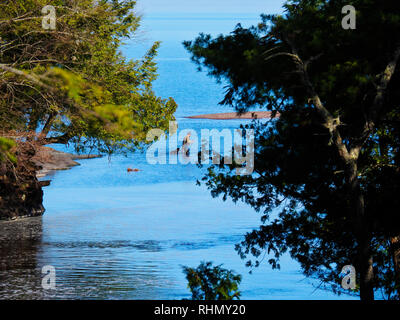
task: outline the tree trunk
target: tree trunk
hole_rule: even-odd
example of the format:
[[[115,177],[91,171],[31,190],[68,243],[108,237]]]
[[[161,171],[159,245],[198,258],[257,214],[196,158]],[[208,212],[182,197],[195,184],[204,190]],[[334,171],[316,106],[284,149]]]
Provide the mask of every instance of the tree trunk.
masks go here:
[[[370,301],[374,300],[374,279],[373,262],[373,258],[371,252],[371,239],[366,235],[361,235],[360,237],[358,249],[360,274],[360,299],[364,301]]]
[[[371,249],[371,239],[368,220],[365,214],[365,208],[364,197],[361,191],[357,175],[357,160],[353,159],[347,163],[347,181],[349,188],[349,192],[351,207],[351,215],[353,218],[354,228],[358,246],[357,252],[358,260],[358,269],[360,276],[360,300],[370,301],[374,300],[374,282],[373,259]]]

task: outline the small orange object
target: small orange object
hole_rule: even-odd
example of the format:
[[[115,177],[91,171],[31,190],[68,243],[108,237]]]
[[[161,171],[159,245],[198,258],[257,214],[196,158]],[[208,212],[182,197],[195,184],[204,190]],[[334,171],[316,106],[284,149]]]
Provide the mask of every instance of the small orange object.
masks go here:
[[[134,168],[136,169],[129,168],[128,167],[127,172],[138,172],[141,170]]]

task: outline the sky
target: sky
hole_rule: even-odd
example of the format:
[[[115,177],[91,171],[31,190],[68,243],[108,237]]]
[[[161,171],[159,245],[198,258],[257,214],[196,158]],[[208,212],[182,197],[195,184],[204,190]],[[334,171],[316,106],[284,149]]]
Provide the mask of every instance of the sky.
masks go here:
[[[198,13],[242,13],[247,14],[274,13],[278,13],[282,11],[282,4],[286,1],[282,0],[137,0],[137,8],[145,14],[158,14],[187,13],[191,14]]]

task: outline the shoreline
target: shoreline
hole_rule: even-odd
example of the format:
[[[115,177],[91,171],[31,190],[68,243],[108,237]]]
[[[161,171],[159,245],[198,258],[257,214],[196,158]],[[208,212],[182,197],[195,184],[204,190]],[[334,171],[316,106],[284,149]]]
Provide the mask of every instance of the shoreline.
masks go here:
[[[101,155],[79,155],[62,152],[49,147],[41,147],[32,160],[34,164],[42,168],[37,171],[36,177],[41,178],[45,177],[56,171],[67,170],[75,166],[79,166],[81,164],[74,160],[91,159],[104,157]]]
[[[67,170],[75,166],[79,166],[81,164],[74,160],[101,158],[103,155],[79,155],[58,151],[52,148],[42,146],[37,150],[35,155],[31,160],[32,164],[36,166],[35,173],[37,179],[34,183],[30,191],[30,201],[28,204],[24,198],[20,199],[21,195],[26,198],[26,191],[20,188],[11,192],[6,196],[10,197],[14,197],[19,203],[15,211],[10,214],[0,214],[0,224],[3,230],[5,225],[4,222],[14,222],[42,216],[45,210],[42,204],[42,199],[43,193],[42,188],[50,185],[51,181],[49,176],[47,179],[39,180],[40,178],[44,178],[60,170]],[[27,205],[31,204],[31,210],[25,210]],[[8,212],[6,208],[4,212]],[[33,171],[31,176],[33,176]],[[2,240],[0,236],[0,241]]]

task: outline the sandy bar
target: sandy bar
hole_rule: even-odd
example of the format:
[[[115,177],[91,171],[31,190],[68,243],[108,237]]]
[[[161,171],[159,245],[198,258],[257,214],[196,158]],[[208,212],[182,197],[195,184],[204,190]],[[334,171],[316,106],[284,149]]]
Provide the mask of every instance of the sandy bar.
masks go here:
[[[207,114],[192,116],[188,116],[184,118],[197,119],[205,119],[222,120],[243,119],[267,119],[271,118],[271,112],[267,111],[254,111],[252,112],[247,112],[240,114],[239,114],[235,112],[225,113]],[[275,116],[279,118],[279,113]]]

